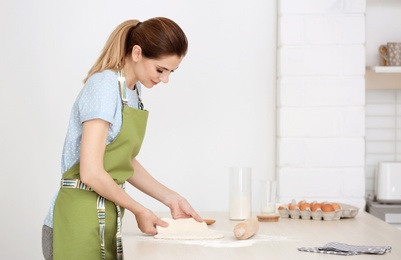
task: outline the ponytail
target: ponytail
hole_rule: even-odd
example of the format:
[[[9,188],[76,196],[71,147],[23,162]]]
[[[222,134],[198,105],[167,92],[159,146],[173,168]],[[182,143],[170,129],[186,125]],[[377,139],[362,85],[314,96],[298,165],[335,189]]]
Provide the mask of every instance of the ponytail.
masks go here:
[[[138,20],[128,20],[119,25],[112,33],[109,37],[99,57],[93,66],[89,71],[87,76],[83,82],[86,83],[87,79],[92,75],[97,72],[102,71],[106,69],[110,69],[116,71],[116,67],[122,67],[125,65],[126,47],[126,42],[127,36],[135,27],[139,22]]]

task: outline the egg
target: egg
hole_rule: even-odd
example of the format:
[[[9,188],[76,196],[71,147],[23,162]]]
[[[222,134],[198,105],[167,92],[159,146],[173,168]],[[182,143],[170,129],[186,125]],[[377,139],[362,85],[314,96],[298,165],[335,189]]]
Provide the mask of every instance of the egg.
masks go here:
[[[304,203],[300,205],[300,210],[302,210],[302,211],[307,209],[307,208],[311,209],[311,204],[307,202]]]
[[[297,204],[294,198],[289,205],[288,203],[288,209],[290,210],[294,210],[297,206]]]
[[[320,203],[316,203],[312,205],[311,210],[313,212],[314,212],[318,209],[321,209],[322,205]]]
[[[321,208],[323,212],[330,212],[335,211],[335,210],[332,204],[327,203],[323,205],[322,206]]]
[[[340,210],[341,208],[341,206],[337,203],[332,203],[332,207],[333,206],[335,210]]]
[[[280,210],[286,209],[287,207],[287,205],[281,205],[277,208]]]

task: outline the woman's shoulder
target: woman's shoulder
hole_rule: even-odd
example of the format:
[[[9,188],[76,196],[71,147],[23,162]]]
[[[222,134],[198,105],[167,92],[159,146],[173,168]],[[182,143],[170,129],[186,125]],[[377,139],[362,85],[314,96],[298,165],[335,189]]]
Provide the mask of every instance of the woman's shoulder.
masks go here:
[[[95,110],[96,113],[101,111],[101,114],[96,114],[100,118],[107,118],[106,122],[107,121],[112,122],[112,116],[115,112],[116,107],[119,99],[119,92],[117,76],[116,72],[109,70],[105,70],[94,74],[89,77],[76,101],[78,107],[80,111],[84,111],[82,116],[81,120],[86,120],[92,116]],[[105,117],[104,113],[108,114]]]
[[[117,73],[111,70],[103,70],[103,71],[95,73],[89,77],[84,87],[88,91],[100,91],[98,90],[107,91],[115,91],[119,89],[115,87],[119,86],[118,85]]]
[[[89,82],[93,84],[112,83],[117,83],[117,74],[115,71],[109,70],[103,70],[103,71],[95,73],[89,77],[87,82],[89,83]]]

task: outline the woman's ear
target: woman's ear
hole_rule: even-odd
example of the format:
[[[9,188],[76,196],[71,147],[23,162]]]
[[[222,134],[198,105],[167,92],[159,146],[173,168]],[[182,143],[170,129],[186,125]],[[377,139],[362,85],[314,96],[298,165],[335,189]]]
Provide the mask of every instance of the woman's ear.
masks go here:
[[[138,62],[142,54],[142,50],[140,46],[138,45],[134,45],[132,48],[132,52],[131,54],[134,62]]]

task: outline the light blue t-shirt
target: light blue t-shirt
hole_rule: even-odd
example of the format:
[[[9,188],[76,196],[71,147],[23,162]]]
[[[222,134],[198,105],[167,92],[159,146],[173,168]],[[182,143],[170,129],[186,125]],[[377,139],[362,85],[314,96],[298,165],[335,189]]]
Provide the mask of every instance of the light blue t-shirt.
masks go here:
[[[82,123],[92,119],[101,119],[110,123],[107,140],[107,144],[114,140],[120,131],[122,123],[122,104],[119,87],[117,71],[106,70],[94,74],[89,78],[79,94],[72,108],[70,116],[69,125],[64,144],[61,165],[61,173],[63,173],[80,161],[80,147],[82,131]],[[136,91],[127,88],[126,93],[128,102],[128,106],[139,109],[138,104],[138,96]],[[50,227],[53,227],[53,211],[58,192],[53,199],[48,213],[45,219],[44,224]],[[139,93],[142,87],[137,83]]]

